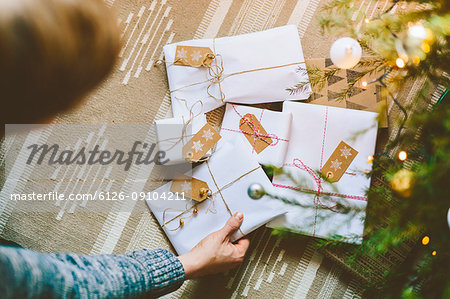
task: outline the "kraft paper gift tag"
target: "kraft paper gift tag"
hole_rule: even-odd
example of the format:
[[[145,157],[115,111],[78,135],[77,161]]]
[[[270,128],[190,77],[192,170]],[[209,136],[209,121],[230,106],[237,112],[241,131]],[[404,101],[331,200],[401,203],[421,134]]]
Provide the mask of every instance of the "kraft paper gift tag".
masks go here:
[[[293,95],[286,89],[301,82],[308,82],[305,64],[297,28],[293,24],[264,31],[235,36],[210,39],[190,40],[164,46],[164,50],[169,86],[171,92],[172,106],[174,116],[188,116],[188,109],[185,102],[178,99],[185,99],[189,108],[198,98],[203,101],[203,112],[208,112],[223,105],[227,102],[250,104],[283,101],[287,99],[307,99],[311,93],[309,84]],[[201,47],[209,48],[216,57],[209,63],[211,70],[204,66],[196,67],[177,64],[180,54],[178,50],[180,46]],[[181,56],[201,60],[205,58],[201,51],[188,54],[183,52]]]
[[[286,101],[283,105],[283,111],[292,113],[292,124],[290,142],[284,163],[284,170],[291,174],[299,183],[298,186],[284,175],[278,175],[274,177],[273,184],[281,196],[292,199],[304,204],[312,205],[312,209],[287,204],[288,213],[270,222],[267,226],[274,227],[283,227],[301,231],[306,234],[324,238],[336,235],[350,238],[347,242],[360,244],[364,226],[365,209],[367,202],[365,191],[370,185],[370,179],[365,174],[372,169],[372,164],[368,162],[368,157],[374,154],[377,132],[377,113]],[[337,202],[345,205],[362,209],[356,216],[342,213],[333,208]],[[332,172],[330,180],[335,182],[331,184],[327,184],[320,178],[319,171],[325,176]],[[312,193],[305,193],[297,191],[299,187]]]
[[[153,191],[147,203],[179,255],[185,253],[191,249],[201,240],[209,234],[222,228],[231,215],[239,211],[243,212],[244,219],[240,229],[230,239],[234,241],[251,232],[286,211],[278,200],[265,196],[258,200],[251,199],[247,194],[247,190],[250,184],[259,183],[268,191],[274,191],[271,183],[258,163],[240,143],[234,144],[226,144],[221,145],[208,161],[203,163],[194,169],[192,177],[205,182],[210,189],[211,197],[200,202],[189,199],[168,201],[164,200],[150,200],[170,191],[172,182],[168,183]],[[194,204],[197,211],[193,214]],[[179,226],[182,219],[183,225]],[[217,185],[221,191],[219,194]],[[178,215],[184,212],[182,216]]]
[[[187,162],[185,157],[183,154],[183,148],[202,127],[207,123],[205,114],[200,114],[195,117],[188,123],[190,118],[186,117],[178,117],[155,120],[156,133],[157,137],[157,142],[159,150],[164,151],[166,154],[165,158],[170,160],[166,165],[173,165]],[[210,156],[210,152],[206,152],[206,156]]]
[[[292,117],[290,113],[274,111],[227,103],[220,133],[222,137],[221,142],[228,142],[232,141],[241,143],[251,155],[255,157],[260,164],[270,164],[279,167],[283,164],[287,148],[288,148]]]
[[[201,162],[202,159],[210,150],[217,142],[221,137],[214,129],[211,125],[207,123],[194,135],[188,143],[184,145],[182,150],[184,158],[185,156],[188,161],[195,162]]]

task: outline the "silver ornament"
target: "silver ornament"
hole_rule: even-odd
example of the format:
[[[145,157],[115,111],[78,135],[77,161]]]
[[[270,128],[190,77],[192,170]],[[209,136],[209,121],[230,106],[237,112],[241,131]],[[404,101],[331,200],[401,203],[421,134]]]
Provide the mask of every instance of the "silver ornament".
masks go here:
[[[266,192],[261,184],[257,183],[254,183],[250,185],[248,189],[248,193],[249,197],[256,200],[257,199],[259,199],[266,194]]]

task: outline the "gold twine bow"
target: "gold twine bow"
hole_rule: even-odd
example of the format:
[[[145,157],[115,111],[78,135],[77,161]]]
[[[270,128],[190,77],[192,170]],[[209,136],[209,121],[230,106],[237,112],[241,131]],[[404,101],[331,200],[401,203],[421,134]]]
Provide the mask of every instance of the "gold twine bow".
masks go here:
[[[218,185],[210,167],[208,159],[206,160],[206,164],[211,177],[217,190],[216,192],[210,194],[207,199],[209,199],[209,204],[204,214],[210,212],[214,214],[217,212],[210,210],[213,206],[215,210],[214,200],[215,202],[215,197],[218,193],[220,195],[230,216],[234,215],[229,206],[222,193],[223,190],[229,187],[247,175],[262,167],[260,165],[248,171],[232,181],[226,184],[221,188]],[[195,213],[191,212],[195,209],[201,204],[206,201],[202,201],[194,204],[174,217],[166,221],[166,214],[167,210],[168,211],[172,209],[168,208],[163,211],[163,222],[162,227],[164,227],[170,231],[175,231],[179,229],[183,224],[184,219],[192,217]],[[171,229],[166,226],[177,219],[181,220],[176,228]],[[239,230],[243,236],[244,234],[240,228],[239,229]],[[192,213],[187,216],[183,217],[185,215],[189,213]]]

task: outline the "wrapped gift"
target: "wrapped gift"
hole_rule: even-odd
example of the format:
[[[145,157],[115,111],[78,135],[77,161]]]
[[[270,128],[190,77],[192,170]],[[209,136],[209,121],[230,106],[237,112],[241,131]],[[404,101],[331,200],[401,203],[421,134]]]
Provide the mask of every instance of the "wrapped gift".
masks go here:
[[[155,124],[158,149],[165,152],[165,159],[170,159],[165,165],[173,165],[187,162],[186,158],[183,154],[183,148],[202,127],[207,123],[205,114],[201,113],[193,117],[194,116],[186,117],[178,117],[155,120]],[[210,152],[205,155],[209,156]]]
[[[292,117],[290,113],[283,112],[279,112],[251,107],[232,104],[227,104],[220,133],[222,137],[221,142],[237,142],[243,144],[248,152],[255,156],[257,160],[260,164],[270,164],[281,168],[289,144],[289,140]]]
[[[308,83],[294,94],[287,90],[290,86],[308,82],[308,78],[297,28],[293,25],[289,25],[264,31],[230,37],[186,41],[164,46],[164,52],[174,117],[188,114],[184,100],[190,105],[199,99],[203,101],[204,113],[221,106],[226,102],[249,104],[282,101],[288,99],[307,99],[312,91]]]
[[[284,212],[279,201],[266,196],[258,200],[251,199],[247,194],[247,190],[250,184],[257,182],[269,190],[274,189],[261,167],[241,145],[222,144],[210,159],[194,169],[192,176],[195,181],[189,184],[187,180],[181,184],[183,193],[191,189],[193,199],[179,200],[163,200],[163,196],[169,197],[174,188],[175,180],[151,192],[147,203],[176,250],[180,255],[191,249],[201,240],[209,234],[223,227],[230,216],[238,211],[242,211],[244,215],[244,220],[239,230],[233,235],[231,240],[234,241],[249,233]],[[199,202],[195,195],[198,184],[208,190],[206,199]]]
[[[268,226],[273,227],[284,227],[301,231],[307,234],[320,237],[329,237],[333,235],[338,235],[348,238],[349,243],[359,243],[363,232],[366,202],[365,192],[371,183],[367,175],[372,166],[370,157],[374,155],[377,131],[377,113],[347,109],[292,102],[284,102],[283,111],[292,113],[292,124],[290,140],[283,169],[291,175],[290,179],[286,174],[274,176],[273,183],[280,195],[288,199],[292,199],[305,206],[287,205],[288,213],[273,220]],[[354,208],[355,213],[344,213],[342,206],[346,206]],[[324,177],[329,179],[332,183],[324,182]]]

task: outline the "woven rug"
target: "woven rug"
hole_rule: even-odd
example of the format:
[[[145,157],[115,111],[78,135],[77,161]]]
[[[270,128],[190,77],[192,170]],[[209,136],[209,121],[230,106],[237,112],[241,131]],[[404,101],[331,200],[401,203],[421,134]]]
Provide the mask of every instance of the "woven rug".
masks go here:
[[[311,0],[204,0],[198,1],[154,0],[104,0],[116,11],[122,30],[123,48],[117,65],[112,75],[95,91],[90,95],[83,106],[68,114],[58,116],[56,123],[151,123],[156,119],[170,116],[170,100],[166,76],[163,68],[153,66],[155,61],[162,58],[162,46],[168,43],[191,39],[227,36],[263,30],[287,24],[295,24],[301,37],[305,58],[327,58],[332,39],[321,36],[316,19],[320,8],[327,1]],[[167,298],[330,298],[359,298],[361,277],[342,262],[343,253],[329,251],[319,252],[314,249],[314,238],[300,236],[289,238],[274,237],[269,229],[261,228],[250,235],[251,245],[244,263],[238,268],[227,273],[187,282],[177,291],[167,296]],[[143,202],[138,202],[132,212],[121,212],[118,205],[102,213],[90,213],[84,212],[66,213],[60,220],[56,220],[56,213],[37,213],[24,212],[12,206],[0,206],[0,231],[3,238],[12,240],[30,249],[46,252],[71,252],[88,254],[109,253],[119,253],[144,248],[172,248],[157,222]],[[366,5],[363,0],[359,10],[365,10],[368,15],[374,15],[386,5],[386,1],[367,1]],[[219,127],[223,109],[218,109],[208,115],[208,121]],[[396,130],[394,124],[379,137],[379,147]],[[383,265],[389,266],[401,259],[404,253],[395,253],[396,259],[387,259]],[[27,184],[18,184],[13,192],[26,192]],[[399,99],[406,102],[412,98],[412,91]],[[389,106],[391,116],[397,113],[395,106]],[[365,261],[360,265],[369,267],[373,261]],[[8,155],[7,145],[0,154]],[[415,89],[420,88],[420,82],[412,84]]]

